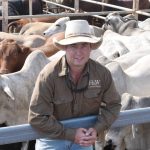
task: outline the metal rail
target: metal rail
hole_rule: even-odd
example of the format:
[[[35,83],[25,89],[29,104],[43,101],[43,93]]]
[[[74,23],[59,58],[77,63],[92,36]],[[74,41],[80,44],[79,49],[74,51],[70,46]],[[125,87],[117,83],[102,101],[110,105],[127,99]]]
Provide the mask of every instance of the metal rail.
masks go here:
[[[43,134],[38,132],[28,124],[22,124],[24,125],[19,125],[7,127],[0,128],[0,145],[2,145],[12,143],[27,141],[36,139],[44,137],[44,135]],[[132,124],[139,124],[146,123],[150,122],[150,107],[145,107],[147,108],[141,108],[130,110],[128,110],[120,112],[120,114],[118,118],[114,123],[112,126],[112,128],[117,127],[121,127],[126,126]],[[90,127],[96,122],[97,118],[97,116],[87,116],[89,117],[84,117],[67,120],[61,121],[65,128],[70,127],[74,128],[79,127]]]
[[[29,0],[29,15],[15,16],[8,16],[8,0],[0,0],[1,4],[2,2],[3,10],[2,17],[0,17],[0,21],[1,19],[3,23],[3,31],[7,32],[8,19],[14,19],[27,18],[31,18],[46,17],[47,15],[47,14],[36,15],[32,15],[32,0]],[[90,12],[80,13],[78,12],[79,6],[79,0],[75,0],[74,5],[75,3],[75,8],[73,8],[59,4],[52,2],[51,2],[47,0],[41,0],[46,3],[50,3],[57,6],[72,10],[75,12],[73,13],[63,13],[55,14],[57,16],[93,16],[101,19],[105,19],[106,18],[100,15],[108,15],[106,14],[111,13],[111,11],[99,12]],[[114,5],[110,4],[107,4],[103,2],[99,2],[92,0],[81,0],[89,3],[93,3],[99,5],[110,7],[122,10],[120,11],[115,11],[121,14],[126,14],[130,13],[146,15],[146,16],[150,16],[150,13],[146,12],[143,11],[145,10],[139,10],[137,9],[138,7],[139,0],[133,0],[133,9],[131,9]],[[48,17],[49,16],[54,15],[52,14],[48,14]]]

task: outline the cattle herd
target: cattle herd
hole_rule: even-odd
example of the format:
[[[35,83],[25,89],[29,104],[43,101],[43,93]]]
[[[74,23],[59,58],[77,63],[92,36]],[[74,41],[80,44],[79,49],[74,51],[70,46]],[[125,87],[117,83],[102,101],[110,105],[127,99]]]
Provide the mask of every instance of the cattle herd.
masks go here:
[[[37,18],[33,18],[33,22],[29,22],[29,19],[12,20],[8,27],[8,32],[17,32],[15,33],[10,33],[0,32],[0,123],[1,127],[27,123],[28,108],[29,106],[30,100],[36,79],[40,71],[44,68],[46,64],[53,62],[66,53],[53,45],[53,38],[61,39],[64,38],[64,33],[66,26],[66,22],[73,19],[72,17],[63,17],[49,18],[51,17],[43,18],[43,20],[38,20]],[[98,26],[91,24],[91,32],[98,37],[102,37],[103,39],[102,43],[98,49],[91,52],[90,58],[100,63],[108,68],[111,73],[117,89],[121,96],[122,111],[132,109],[146,107],[150,106],[150,50],[150,18],[145,19],[138,21],[133,14],[123,16],[116,12],[114,12],[107,15],[102,25]],[[118,128],[113,128],[106,132],[104,140],[102,145],[97,144],[95,149],[114,150],[146,150],[150,149],[150,132],[149,123],[134,125]],[[71,0],[66,4],[65,0],[63,4],[71,6],[72,2]],[[142,8],[144,3],[146,4],[146,1],[142,1],[143,3],[139,6]],[[116,2],[108,0],[110,4]],[[0,145],[0,149],[6,149]],[[34,150],[34,148],[28,148],[28,150]],[[35,10],[36,14],[41,13]],[[14,150],[21,150],[15,147]],[[38,4],[42,1],[38,0]],[[149,6],[149,4],[143,6]],[[10,150],[13,150],[12,146]]]

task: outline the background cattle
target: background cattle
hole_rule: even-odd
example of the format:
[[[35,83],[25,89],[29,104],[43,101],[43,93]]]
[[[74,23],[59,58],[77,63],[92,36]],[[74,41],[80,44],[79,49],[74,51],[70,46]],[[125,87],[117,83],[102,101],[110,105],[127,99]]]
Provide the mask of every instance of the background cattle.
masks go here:
[[[58,29],[60,33],[61,32],[63,31],[64,33],[64,24],[71,19],[68,17],[64,17],[57,19],[54,23],[50,23],[38,22],[29,23],[23,26],[20,31],[19,34],[29,35],[33,34],[37,34],[42,35],[49,37],[54,34],[58,32],[54,32],[50,33],[49,28],[54,29],[52,30],[57,30],[54,28],[58,28],[57,31]],[[49,33],[47,36],[47,32]],[[60,29],[62,30],[59,30]]]
[[[41,46],[45,43],[46,39],[46,38],[40,35],[20,35],[9,33],[4,32],[0,32],[0,41],[4,40],[5,39],[11,39],[15,40],[18,44],[22,44],[23,46],[35,48]]]
[[[43,35],[43,32],[53,24],[53,23],[38,22],[31,22],[33,23],[28,23],[23,26],[20,31],[19,34],[28,35],[34,35],[32,34],[37,35],[35,34],[39,35]]]
[[[8,126],[27,123],[28,110],[31,96],[35,83],[37,77],[39,73],[49,61],[49,59],[45,56],[43,52],[39,51],[35,51],[28,56],[23,67],[20,71],[10,74],[0,75],[0,98],[1,96],[0,103],[0,124],[6,123],[7,127]],[[24,146],[25,147],[29,144],[25,142],[23,146],[21,143],[19,143],[19,148],[18,146],[18,142],[16,145],[16,143],[12,145],[11,144],[5,145],[0,146],[3,150],[10,148],[9,150],[13,149],[14,145],[15,146],[14,150],[19,150]],[[34,144],[29,145],[29,150],[34,150]]]
[[[60,50],[60,49],[54,46],[53,42],[53,38],[57,38],[59,40],[64,38],[64,33],[58,33],[54,35],[46,39],[46,40],[45,44],[37,48],[32,48],[24,46],[21,44],[17,44],[17,42],[15,40],[11,39],[6,39],[0,42],[0,73],[3,74],[10,73],[18,71],[22,68],[27,57],[31,52],[35,51],[40,50],[48,57],[52,56],[53,55]]]
[[[110,129],[106,135],[105,139],[107,143],[107,147],[108,145],[111,147],[115,147],[115,150],[126,150],[124,149],[131,150],[148,150],[150,147],[150,132],[149,123],[145,123],[145,124],[134,125],[124,126],[126,127],[114,128]],[[145,97],[140,97],[134,96],[128,93],[124,93],[122,96],[121,102],[122,106],[121,111],[123,111],[133,109],[148,107],[150,107],[150,97],[148,96],[149,97],[143,96]],[[112,150],[114,149],[109,149]]]
[[[51,17],[46,16],[48,17],[33,18],[32,19],[24,18],[10,22],[8,25],[8,32],[11,33],[19,33],[22,27],[27,24],[33,22],[31,23],[35,22],[33,23],[38,22],[53,23],[54,22],[61,17],[57,16],[49,16]]]
[[[8,14],[9,16],[24,15],[28,15],[29,13],[29,0],[8,0]],[[42,0],[32,0],[32,14],[43,14],[43,5]],[[0,21],[0,31],[2,31],[2,21]],[[4,8],[0,7],[1,8],[0,13],[1,17],[2,15],[2,9]],[[9,22],[13,21],[14,20],[10,20]]]
[[[22,68],[27,57],[31,52],[29,49],[29,48],[22,46],[18,45],[14,40],[10,39],[6,40],[2,40],[4,41],[0,42],[0,74],[3,74],[15,72],[21,70],[21,68]]]
[[[145,33],[137,34],[140,36],[124,36],[114,32],[110,30],[108,30],[104,32],[103,37],[103,41],[100,47],[98,48],[104,56],[112,60],[125,54],[129,52],[133,52],[138,53],[136,52],[144,51],[148,53],[149,51],[150,42],[149,31],[145,31]]]
[[[104,6],[103,6],[91,3],[90,3],[83,1],[79,1],[79,6],[80,10],[78,11],[87,12],[92,12],[109,11],[113,11],[118,10],[110,7]],[[119,6],[130,8],[133,8],[133,0],[96,0],[94,1],[100,2],[104,2],[109,4],[113,4]],[[88,20],[89,23],[93,25],[95,25],[101,27],[104,22],[104,20],[101,20],[101,19],[90,16],[80,16],[82,17],[76,16],[78,17],[71,17],[74,19],[82,19],[80,18]],[[57,3],[58,3],[74,8],[74,0],[52,0]],[[139,3],[139,9],[149,9],[150,7],[149,0],[142,0],[142,1],[140,0]],[[143,20],[146,18],[144,17],[139,15],[139,20]],[[62,10],[60,11],[64,11],[66,10]]]
[[[138,26],[144,30],[150,30],[150,18],[148,18],[143,21],[139,21],[138,25],[140,25]]]
[[[50,26],[47,30],[43,32],[43,35],[45,35],[45,37],[50,36],[56,33],[63,32],[64,32],[66,28],[66,24],[69,20],[70,22],[70,17],[65,17],[61,18],[55,21],[52,25],[53,26]],[[104,32],[105,31],[101,28],[97,26],[91,25],[90,26],[91,30],[92,34],[93,34],[98,37],[102,36]]]
[[[37,77],[42,68],[49,62],[49,59],[45,56],[43,52],[39,51],[35,51],[28,56],[23,67],[20,71],[10,74],[0,75],[0,98],[1,96],[0,103],[0,123],[6,122],[8,124],[6,125],[11,125],[27,123],[27,117],[29,104],[34,85]]]
[[[110,71],[112,75],[114,81],[117,89],[120,94],[121,95],[126,92],[132,94],[130,95],[141,96],[149,96],[150,94],[149,89],[150,73],[150,69],[148,63],[149,65],[150,55],[146,55],[140,59],[134,64],[132,66],[125,70],[122,69],[119,63],[114,61],[115,62],[108,63],[106,66]],[[144,90],[141,90],[142,89]]]
[[[133,33],[130,32],[135,30],[135,28],[138,28],[138,22],[132,14],[122,17],[119,13],[115,12],[112,13],[110,13],[106,16],[104,25],[103,26],[104,29],[107,30],[108,30],[108,29],[113,31],[122,35],[130,35],[132,34],[133,36]]]
[[[18,125],[27,123],[28,110],[29,106],[30,100],[35,83],[37,77],[39,73],[44,67],[44,66],[52,61],[57,62],[56,60],[61,58],[60,57],[65,54],[63,50],[61,53],[61,51],[57,54],[52,56],[52,58],[47,58],[42,51],[33,51],[27,58],[23,67],[20,71],[10,74],[0,75],[0,98],[1,96],[0,103],[0,124],[4,126]],[[22,143],[16,143],[12,145],[4,145],[0,146],[3,150],[14,150],[20,150],[22,147]],[[26,148],[28,147],[28,150],[34,150],[34,145],[35,141],[30,141],[29,145],[25,142],[23,146]],[[13,145],[15,148],[13,149]]]
[[[149,30],[145,31],[143,26],[143,28],[141,27],[140,29],[139,25],[139,21],[135,19],[133,15],[128,15],[123,17],[119,14],[115,12],[113,13],[111,13],[106,16],[105,23],[103,26],[103,29],[108,30],[108,29],[113,31],[122,35],[130,36],[131,35],[140,35],[138,34],[142,35],[147,33],[148,35],[148,31]],[[144,25],[144,22],[143,23]]]

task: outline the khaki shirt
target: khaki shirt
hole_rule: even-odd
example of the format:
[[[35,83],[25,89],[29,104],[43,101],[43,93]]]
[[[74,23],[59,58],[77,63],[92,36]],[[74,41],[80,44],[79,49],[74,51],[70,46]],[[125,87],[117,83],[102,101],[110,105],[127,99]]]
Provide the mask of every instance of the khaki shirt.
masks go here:
[[[29,110],[29,114],[28,118],[29,122],[32,126],[46,134],[50,138],[57,138],[61,139],[74,140],[75,134],[76,129],[72,128],[64,128],[63,124],[62,124],[57,120],[62,120],[77,117],[93,115],[101,115],[101,121],[98,120],[94,126],[98,133],[110,127],[117,117],[120,111],[121,104],[120,103],[120,96],[116,90],[114,83],[112,79],[111,74],[105,67],[94,61],[90,59],[87,64],[81,77],[77,85],[73,85],[73,83],[67,81],[71,80],[69,76],[67,76],[67,65],[64,55],[59,61],[51,62],[47,65],[45,67],[41,72],[38,77],[32,96]],[[79,88],[79,92],[73,92],[75,87]],[[80,90],[86,87],[88,88],[84,91]],[[67,84],[71,83],[71,85]]]

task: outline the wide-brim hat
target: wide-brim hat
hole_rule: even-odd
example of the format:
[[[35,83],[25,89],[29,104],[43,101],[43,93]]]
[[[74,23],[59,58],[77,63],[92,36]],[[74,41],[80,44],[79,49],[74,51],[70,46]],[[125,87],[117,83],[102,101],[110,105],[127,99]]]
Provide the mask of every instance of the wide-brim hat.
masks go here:
[[[96,37],[93,33],[93,32],[90,27],[90,26],[86,20],[71,20],[73,21],[69,21],[66,23],[65,38],[61,40],[57,40],[55,37],[53,40],[53,42],[55,46],[62,50],[65,50],[67,45],[83,42],[92,44],[91,45],[91,49],[93,50],[97,49],[100,46],[102,42],[102,38],[100,37]]]

